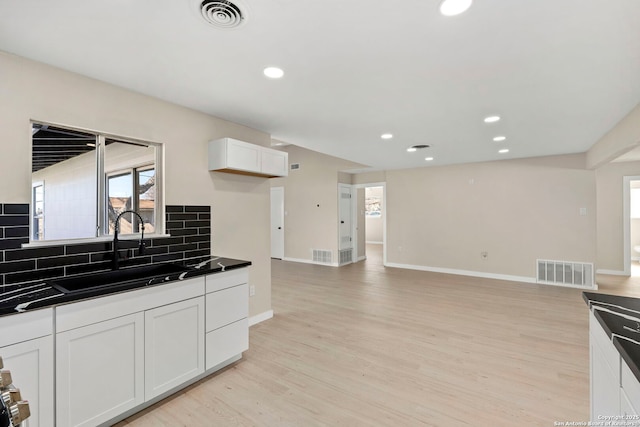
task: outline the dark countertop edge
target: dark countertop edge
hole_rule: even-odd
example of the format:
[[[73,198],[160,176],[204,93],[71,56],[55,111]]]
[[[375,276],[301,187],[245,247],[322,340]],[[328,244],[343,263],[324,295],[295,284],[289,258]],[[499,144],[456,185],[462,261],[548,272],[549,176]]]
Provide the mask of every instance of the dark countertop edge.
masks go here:
[[[613,295],[588,292],[583,292],[583,298],[591,311],[594,311],[594,316],[609,338],[618,352],[638,381],[640,382],[640,345],[635,344],[621,338],[615,337],[613,329],[603,318],[598,310],[593,310],[593,305],[601,305],[613,311],[623,312],[640,308],[640,300],[635,298]],[[627,314],[636,316],[640,318],[640,313],[634,313],[632,312]],[[622,307],[622,310],[615,307],[611,307],[609,304]],[[624,307],[630,305],[634,307]]]
[[[129,284],[123,287],[107,288],[102,288],[92,291],[64,294],[54,298],[30,306],[25,312],[32,312],[38,310],[57,306],[58,305],[72,303],[119,293],[127,292],[154,286],[159,286],[180,281],[177,277],[170,280],[161,282],[148,286],[143,283]],[[247,267],[252,265],[251,261],[220,257],[215,261],[227,263],[222,267],[213,262],[205,265],[198,269],[191,267],[185,267],[186,274],[182,280],[184,280],[205,275],[221,273]],[[22,313],[15,311],[15,305],[6,306],[0,307],[0,317],[8,316]]]

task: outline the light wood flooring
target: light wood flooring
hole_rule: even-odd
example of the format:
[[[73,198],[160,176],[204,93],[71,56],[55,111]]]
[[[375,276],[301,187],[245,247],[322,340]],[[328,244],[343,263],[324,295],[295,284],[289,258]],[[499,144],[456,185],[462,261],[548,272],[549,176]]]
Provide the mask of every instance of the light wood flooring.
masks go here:
[[[273,260],[272,265],[272,301],[275,317],[250,328],[250,348],[241,361],[128,419],[117,426],[459,426],[553,426],[555,421],[587,421],[589,412],[588,347],[588,312],[579,290],[382,267],[380,246],[369,245],[367,261],[338,268]],[[604,278],[601,292],[639,294],[640,284],[623,278]]]

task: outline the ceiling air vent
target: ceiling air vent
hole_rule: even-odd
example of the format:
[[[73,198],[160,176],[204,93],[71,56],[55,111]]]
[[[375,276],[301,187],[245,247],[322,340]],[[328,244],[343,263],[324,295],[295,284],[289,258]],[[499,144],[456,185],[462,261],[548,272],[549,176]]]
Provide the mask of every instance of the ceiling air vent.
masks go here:
[[[236,4],[230,1],[218,0],[206,0],[199,2],[200,13],[207,23],[217,28],[228,29],[235,28],[241,25],[246,19],[245,15],[240,7]]]
[[[290,164],[290,169],[292,170],[296,170],[300,168],[300,164],[298,163],[294,163]]]

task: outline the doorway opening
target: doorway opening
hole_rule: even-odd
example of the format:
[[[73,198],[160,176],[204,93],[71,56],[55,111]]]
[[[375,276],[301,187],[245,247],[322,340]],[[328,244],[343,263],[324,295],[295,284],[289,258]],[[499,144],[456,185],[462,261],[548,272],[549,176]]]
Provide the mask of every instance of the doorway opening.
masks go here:
[[[367,259],[370,255],[380,259],[382,264],[386,264],[386,183],[372,183],[370,184],[362,184],[357,186],[357,260],[360,261]]]
[[[624,246],[624,274],[633,277],[640,277],[640,176],[625,176],[623,188]]]

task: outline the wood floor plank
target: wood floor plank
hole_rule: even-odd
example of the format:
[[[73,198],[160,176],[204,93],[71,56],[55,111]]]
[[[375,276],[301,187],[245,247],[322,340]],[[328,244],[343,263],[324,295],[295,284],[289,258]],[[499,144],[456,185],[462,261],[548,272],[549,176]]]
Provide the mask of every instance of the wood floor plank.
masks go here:
[[[548,286],[389,268],[382,266],[379,246],[369,246],[367,261],[338,268],[273,260],[272,299],[274,318],[250,328],[250,348],[240,362],[123,422],[117,426],[459,426],[552,426],[555,421],[588,421],[589,409],[588,312],[580,290]],[[601,292],[640,295],[640,282],[604,277]]]

